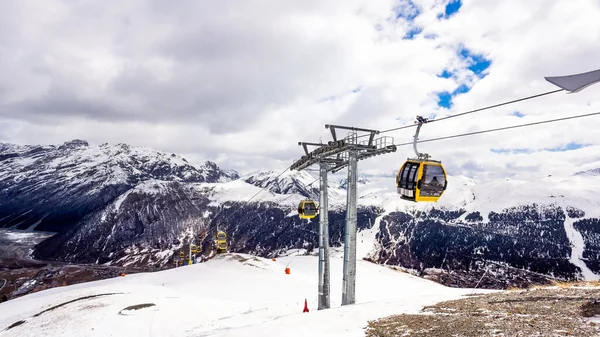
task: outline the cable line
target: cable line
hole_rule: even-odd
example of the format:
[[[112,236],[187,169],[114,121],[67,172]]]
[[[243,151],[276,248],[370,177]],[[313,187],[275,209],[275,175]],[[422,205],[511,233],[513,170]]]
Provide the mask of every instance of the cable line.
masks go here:
[[[487,106],[464,112],[449,116],[442,117],[438,119],[432,119],[428,121],[429,123],[439,121],[445,120],[451,118],[462,116],[473,113],[494,108],[503,106],[536,98],[560,92],[565,90],[563,88],[554,90],[525,97],[492,105]],[[379,134],[395,131],[412,127],[416,127],[416,124],[411,124],[403,126],[389,129],[387,129],[379,132]],[[356,137],[359,138],[365,137],[369,135],[363,135]]]
[[[543,93],[530,96],[514,100],[493,105],[484,107],[461,113],[453,115],[447,116],[437,119],[430,120],[427,122],[432,122],[441,121],[447,119],[477,112],[498,107],[502,106],[535,98],[555,93],[565,90],[563,89],[558,89],[556,90],[550,91]]]
[[[269,209],[267,208],[262,212],[258,213],[258,212],[254,214],[254,217],[251,217],[249,218],[245,221],[238,225],[239,226],[241,226],[253,220],[258,216],[265,214]],[[293,193],[291,194],[290,194],[286,197],[282,199],[277,201],[278,203],[282,203],[288,199],[294,196],[297,196],[297,194]],[[319,178],[317,178],[307,185],[305,186],[308,187],[313,185],[313,184],[319,180]]]
[[[472,132],[468,133],[454,135],[441,137],[418,141],[416,143],[421,143],[448,139],[480,134],[493,132],[511,129],[530,126],[561,121],[572,119],[587,117],[596,115],[600,115],[600,112],[596,112],[594,113],[586,114],[560,118],[542,121],[529,123],[498,128],[479,131]],[[395,146],[402,146],[411,145],[415,142],[409,142],[405,143],[395,144]]]

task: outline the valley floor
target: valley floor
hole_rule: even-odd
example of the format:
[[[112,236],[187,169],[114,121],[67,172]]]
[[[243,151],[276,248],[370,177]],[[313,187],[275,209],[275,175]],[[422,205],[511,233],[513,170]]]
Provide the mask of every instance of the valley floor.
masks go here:
[[[120,275],[124,268],[119,267],[96,265],[73,264],[56,261],[41,261],[28,257],[34,245],[55,233],[31,232],[16,230],[0,229],[0,303],[17,297],[51,288],[87,282],[116,277]],[[137,272],[129,268],[126,273]]]

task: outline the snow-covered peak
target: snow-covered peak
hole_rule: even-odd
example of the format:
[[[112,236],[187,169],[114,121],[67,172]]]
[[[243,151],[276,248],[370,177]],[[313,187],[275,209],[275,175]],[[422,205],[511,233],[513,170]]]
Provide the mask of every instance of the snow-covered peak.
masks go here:
[[[317,177],[306,171],[294,171],[288,170],[283,173],[270,170],[271,171],[257,171],[241,177],[242,180],[253,185],[264,188],[274,193],[283,194],[299,194],[305,197],[315,199],[319,198],[319,188],[318,177]]]
[[[211,161],[206,161],[205,163],[199,166],[199,169],[204,172],[207,172],[205,177],[207,182],[227,182],[239,179],[239,174],[234,170],[224,170],[218,167],[217,164]]]
[[[56,179],[85,182],[92,180],[99,180],[109,184],[134,184],[140,181],[151,179],[170,181],[195,182],[220,182],[229,181],[237,178],[237,174],[221,170],[216,164],[209,162],[197,168],[193,166],[180,156],[175,154],[170,154],[145,147],[133,147],[123,143],[112,145],[107,143],[98,146],[90,145],[87,141],[76,139],[57,146],[40,146],[4,144],[0,144],[0,169],[0,179],[11,176],[15,179],[30,178],[37,175],[49,175]]]
[[[366,185],[370,180],[365,176],[359,175],[357,178],[357,184],[360,185]],[[348,178],[342,178],[344,179],[340,179],[339,182],[338,188],[343,189],[347,189],[348,182]]]
[[[89,145],[89,143],[88,142],[84,140],[75,139],[70,141],[69,141],[60,146],[59,149],[75,149],[81,147],[88,147]]]
[[[574,174],[574,175],[593,176],[600,176],[600,167],[596,168],[583,171],[580,171]]]

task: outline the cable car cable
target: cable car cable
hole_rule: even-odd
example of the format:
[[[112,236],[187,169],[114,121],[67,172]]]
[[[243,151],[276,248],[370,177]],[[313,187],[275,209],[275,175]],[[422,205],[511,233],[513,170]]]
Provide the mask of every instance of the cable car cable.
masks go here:
[[[268,210],[269,209],[265,209],[264,211],[259,213],[255,213],[254,217],[252,217],[248,218],[248,219],[240,224],[238,225],[241,226],[255,219],[257,216],[265,214]],[[296,195],[297,194],[291,194],[281,200],[280,200],[276,202],[281,203],[290,198]],[[311,182],[310,184],[306,185],[308,187],[312,185],[320,179],[318,178]]]
[[[442,140],[461,137],[473,135],[493,132],[511,129],[530,126],[561,121],[572,119],[587,117],[596,115],[600,115],[600,112],[594,112],[596,113],[585,114],[559,118],[555,119],[541,121],[504,127],[492,129],[478,131],[467,133],[454,135],[435,138],[417,141],[417,143],[421,143]],[[406,142],[408,143],[393,144],[397,147],[411,145],[415,142]]]
[[[494,108],[503,106],[544,96],[559,92],[564,91],[564,89],[558,89],[554,90],[529,96],[488,106],[460,113],[453,115],[442,117],[438,119],[434,119],[428,120],[428,123],[445,120],[450,118],[462,116],[473,113]],[[416,124],[412,124],[403,126],[384,130],[379,132],[379,134],[395,131],[412,127],[416,127]],[[368,136],[370,135],[363,135],[356,137],[359,138]]]
[[[247,219],[245,221],[238,225],[238,226],[242,226],[266,213],[269,209],[266,209],[262,212],[258,213],[258,212],[254,214],[254,216]],[[290,198],[294,196],[295,196],[295,194],[291,194],[281,200],[278,201],[278,203],[281,203]],[[312,185],[316,182],[320,180],[317,178],[307,185],[306,184],[307,187]],[[291,226],[292,229],[296,229],[293,222]],[[289,229],[285,229],[281,231],[282,233],[288,230]]]
[[[244,202],[248,203],[249,202],[259,194],[267,188],[267,186],[263,187],[255,194],[249,199]],[[230,214],[223,221],[222,219],[223,224],[225,222],[238,211],[243,208],[240,206]],[[213,230],[213,228],[212,224],[210,224],[208,230],[205,231],[207,235],[203,238],[201,242],[203,242]],[[276,179],[278,178],[286,172],[290,167],[287,167],[287,168],[277,175],[275,178]],[[226,210],[225,209],[221,209],[218,213],[214,215],[213,219],[217,219],[215,218]],[[218,228],[218,222],[216,227],[215,225],[214,228],[216,232]],[[235,203],[234,204],[230,207],[234,207]]]
[[[396,147],[409,145],[413,145],[417,158],[409,158],[401,167],[396,179],[397,190],[402,199],[414,202],[436,202],[442,195],[446,189],[447,185],[446,175],[441,162],[430,159],[429,155],[425,153],[420,153],[417,149],[417,143],[434,141],[493,132],[547,123],[598,115],[600,112],[565,117],[498,128],[441,137],[418,141],[418,136],[420,128],[426,122],[419,116],[417,116],[418,126],[414,137],[413,142],[394,144]],[[425,180],[425,176],[432,176],[432,181],[428,183]],[[443,176],[443,183],[436,179]]]
[[[565,90],[563,89],[558,89],[551,91],[547,92],[530,96],[523,98],[510,101],[489,106],[453,115],[442,117],[438,119],[429,120],[428,122],[432,122],[441,121],[447,119],[477,112],[502,106],[535,98],[555,93]]]

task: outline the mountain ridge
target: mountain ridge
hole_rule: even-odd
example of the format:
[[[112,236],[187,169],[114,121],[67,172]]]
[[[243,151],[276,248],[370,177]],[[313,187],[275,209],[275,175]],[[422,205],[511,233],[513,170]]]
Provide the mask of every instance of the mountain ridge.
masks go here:
[[[37,246],[34,253],[39,258],[114,265],[146,265],[162,269],[172,264],[174,255],[191,238],[202,245],[205,256],[212,254],[212,238],[217,227],[227,231],[231,251],[273,257],[296,248],[313,255],[317,246],[317,218],[310,221],[298,219],[295,209],[299,201],[308,198],[318,201],[318,181],[316,176],[306,171],[290,171],[279,174],[274,171],[258,171],[240,175],[236,172],[223,170],[210,161],[197,168],[179,156],[143,148],[133,148],[124,144],[91,146],[80,139],[57,146],[27,146],[0,144],[0,196],[16,196],[20,203],[4,198],[0,200],[0,227],[48,229],[43,225],[57,208],[71,224]],[[505,263],[505,271],[521,268],[568,278],[597,277],[599,263],[594,262],[600,250],[600,232],[590,224],[600,217],[595,191],[600,187],[600,176],[575,175],[567,177],[546,177],[537,181],[504,180],[500,181],[480,181],[463,176],[448,176],[448,189],[437,203],[411,203],[398,198],[393,177],[367,177],[360,182],[357,193],[360,256],[382,264],[391,263],[426,273],[445,264],[456,277],[442,282],[461,285],[474,283],[484,272],[480,259]],[[329,178],[330,245],[337,251],[343,246],[346,194],[343,178],[340,184]],[[529,283],[525,272],[517,282],[498,272],[498,281],[489,286],[504,286]],[[81,210],[81,196],[87,197],[93,207]],[[448,257],[447,252],[455,247],[457,257]],[[510,256],[502,254],[503,250],[522,252]],[[535,243],[541,236],[546,242]],[[545,238],[548,232],[558,233]]]

